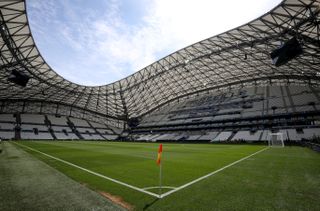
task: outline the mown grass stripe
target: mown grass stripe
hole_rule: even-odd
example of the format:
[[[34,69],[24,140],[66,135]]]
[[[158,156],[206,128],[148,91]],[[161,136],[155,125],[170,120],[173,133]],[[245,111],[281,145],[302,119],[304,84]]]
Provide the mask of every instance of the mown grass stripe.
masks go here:
[[[240,159],[223,167],[208,174],[192,181],[174,189],[165,193],[160,196],[160,198],[163,198],[171,194],[187,187],[191,185],[209,177],[219,172],[236,164],[253,156],[264,151],[270,147],[267,147],[254,153],[250,155]]]
[[[145,190],[137,187],[120,181],[106,176],[90,170],[77,165],[64,160],[50,155],[40,151],[24,145],[14,142],[12,142],[18,145],[26,148],[30,150],[41,154],[56,160],[62,162],[66,164],[82,170],[94,175],[108,180],[113,182],[127,187],[135,190],[158,198],[160,197],[159,195]]]
[[[163,198],[171,194],[187,187],[191,185],[207,178],[221,171],[251,157],[259,153],[269,148],[267,147],[262,149],[236,161],[229,164],[221,168],[194,180],[167,192],[161,195],[150,192],[145,189],[147,188],[140,188],[120,181],[106,176],[90,170],[77,165],[59,158],[53,156],[40,151],[27,146],[16,143],[14,144],[16,144],[41,154],[64,163],[82,170],[97,176],[111,181],[116,183],[127,187],[143,193],[159,198]]]

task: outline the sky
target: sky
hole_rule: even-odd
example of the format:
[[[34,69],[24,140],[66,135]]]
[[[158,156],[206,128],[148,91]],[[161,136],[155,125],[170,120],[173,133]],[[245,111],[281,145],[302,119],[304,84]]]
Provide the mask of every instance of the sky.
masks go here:
[[[66,79],[78,84],[91,86],[108,84],[117,81],[134,73],[162,58],[182,48],[239,26],[257,18],[269,11],[281,2],[281,0],[44,0],[27,0],[27,13],[32,33],[39,51],[51,68]]]

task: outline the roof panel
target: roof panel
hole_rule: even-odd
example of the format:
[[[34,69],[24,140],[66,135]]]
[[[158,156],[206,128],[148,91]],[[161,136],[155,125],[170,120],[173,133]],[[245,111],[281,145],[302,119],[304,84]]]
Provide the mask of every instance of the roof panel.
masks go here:
[[[312,76],[319,72],[320,57],[319,52],[319,0],[286,0],[273,10],[261,17],[249,23],[216,36],[201,41],[171,54],[161,60],[157,61],[132,75],[114,83],[105,86],[87,87],[75,84],[63,78],[50,68],[37,49],[31,34],[25,9],[25,4],[23,0],[17,1],[0,1],[1,18],[5,25],[2,38],[0,39],[1,51],[0,65],[4,67],[0,75],[1,85],[0,99],[23,99],[43,101],[54,101],[66,105],[75,106],[104,115],[123,116],[125,111],[129,117],[142,115],[173,100],[205,90],[218,89],[230,86],[252,83],[259,81],[263,84],[273,78],[280,80],[290,80],[299,81],[299,75],[303,81],[306,75]],[[269,57],[270,52],[279,46],[283,42],[293,37],[297,36],[303,44],[304,54],[284,66],[277,68],[273,66]],[[33,78],[25,89],[7,82],[6,78],[14,68],[27,73]],[[312,79],[319,82],[318,75]],[[4,91],[10,89],[10,92]]]

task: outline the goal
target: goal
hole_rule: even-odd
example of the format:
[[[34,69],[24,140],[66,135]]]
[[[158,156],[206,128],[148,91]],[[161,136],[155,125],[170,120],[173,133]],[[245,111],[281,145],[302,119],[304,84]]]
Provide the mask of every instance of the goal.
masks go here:
[[[284,147],[283,134],[284,133],[269,133],[268,144],[268,146],[273,147]]]

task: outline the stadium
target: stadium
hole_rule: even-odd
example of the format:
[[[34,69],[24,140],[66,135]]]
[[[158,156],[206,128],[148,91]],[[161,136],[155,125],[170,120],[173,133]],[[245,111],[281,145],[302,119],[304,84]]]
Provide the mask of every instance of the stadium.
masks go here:
[[[320,0],[285,0],[269,12],[246,24],[181,49],[155,62],[130,76],[105,86],[85,86],[74,83],[57,74],[43,58],[35,43],[30,29],[24,0],[0,0],[0,57],[0,136],[1,140],[0,167],[0,210],[210,210],[320,210],[320,155]],[[158,154],[162,155],[159,180],[159,165],[155,164]],[[158,151],[159,143],[163,143],[163,151]]]

